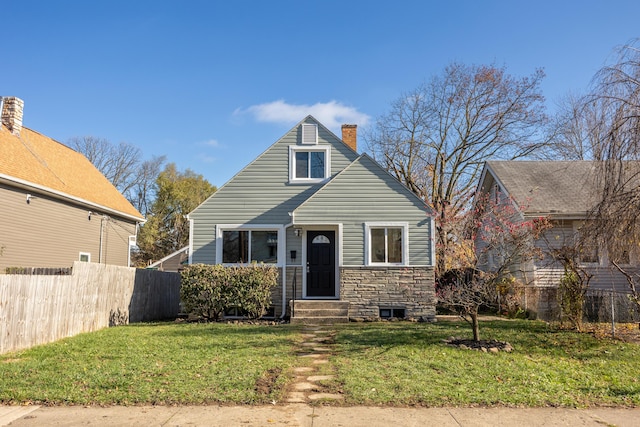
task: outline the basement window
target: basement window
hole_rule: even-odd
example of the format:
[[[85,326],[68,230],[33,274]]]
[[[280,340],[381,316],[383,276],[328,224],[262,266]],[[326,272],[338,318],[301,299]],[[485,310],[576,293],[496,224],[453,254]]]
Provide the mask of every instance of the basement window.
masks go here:
[[[382,306],[379,310],[379,314],[380,318],[386,319],[393,318],[405,318],[406,316],[406,310],[403,308],[382,308]]]

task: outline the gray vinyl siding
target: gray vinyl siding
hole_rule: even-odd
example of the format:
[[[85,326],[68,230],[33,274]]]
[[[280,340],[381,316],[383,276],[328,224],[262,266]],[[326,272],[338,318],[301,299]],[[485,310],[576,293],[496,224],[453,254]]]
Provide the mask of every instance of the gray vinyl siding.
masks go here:
[[[301,146],[301,123],[318,124],[318,146],[330,146],[331,177],[335,175],[357,158],[357,154],[323,126],[308,117],[280,139],[234,177],[189,215],[193,222],[193,244],[192,263],[215,263],[215,228],[217,224],[257,224],[282,225],[289,224],[292,220],[289,214],[305,200],[320,188],[324,184],[289,184],[289,146]]]
[[[78,260],[80,252],[90,253],[92,262],[99,262],[101,217],[94,209],[83,207],[41,194],[21,189],[17,189],[4,185],[0,185],[0,203],[2,207],[0,214],[0,273],[4,273],[6,267],[69,267]],[[135,223],[112,217],[103,223],[103,263],[126,266],[128,261],[128,235],[135,235],[136,229]],[[26,193],[34,195],[29,204],[26,203]],[[89,221],[88,213],[91,209],[94,213]]]
[[[409,226],[409,265],[431,266],[431,218],[424,203],[367,156],[362,156],[294,212],[296,223],[341,223],[343,227],[343,266],[362,266],[365,260],[364,247],[365,222],[407,222]]]
[[[610,264],[605,250],[600,247],[599,252],[600,261],[598,265],[584,265],[585,271],[593,275],[588,287],[593,290],[602,290],[624,292],[628,292],[628,284],[625,277]],[[536,244],[546,252],[550,249],[557,249],[565,245],[571,245],[575,237],[576,231],[583,220],[552,220],[553,227],[545,232],[546,238],[537,240]],[[565,272],[561,263],[553,261],[549,255],[545,259],[536,261],[536,284],[540,286],[557,286]],[[637,259],[631,258],[632,265],[628,266],[628,271],[632,274],[637,274],[640,270]]]
[[[286,235],[286,245],[287,250],[286,257],[286,261],[287,265],[294,266],[298,266],[302,265],[302,238],[294,235],[294,231],[293,228],[288,228]],[[296,251],[296,260],[294,261],[290,257],[292,249]]]

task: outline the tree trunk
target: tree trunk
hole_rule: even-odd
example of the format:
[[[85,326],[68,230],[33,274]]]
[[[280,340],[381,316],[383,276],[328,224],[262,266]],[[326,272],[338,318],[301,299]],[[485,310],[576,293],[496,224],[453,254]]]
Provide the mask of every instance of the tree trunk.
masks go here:
[[[473,337],[474,341],[479,341],[480,339],[479,328],[478,313],[477,309],[471,311],[470,316],[472,321]]]

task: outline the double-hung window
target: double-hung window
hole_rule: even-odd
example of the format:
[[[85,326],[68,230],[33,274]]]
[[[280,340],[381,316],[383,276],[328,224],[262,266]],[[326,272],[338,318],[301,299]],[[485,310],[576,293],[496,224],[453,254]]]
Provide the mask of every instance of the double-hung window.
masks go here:
[[[290,174],[289,178],[291,182],[321,182],[327,179],[330,175],[330,146],[316,146],[312,147],[298,146],[290,146]]]
[[[405,223],[367,223],[365,226],[365,256],[367,265],[404,265],[408,264],[408,225]]]
[[[219,235],[219,239],[220,243],[217,249],[221,251],[221,257],[217,258],[224,264],[265,263],[274,264],[278,262],[278,230],[233,229],[222,229]]]

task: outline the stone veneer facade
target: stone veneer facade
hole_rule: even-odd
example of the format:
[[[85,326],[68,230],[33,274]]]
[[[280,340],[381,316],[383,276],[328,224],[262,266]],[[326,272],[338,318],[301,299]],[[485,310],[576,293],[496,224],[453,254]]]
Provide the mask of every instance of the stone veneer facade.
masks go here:
[[[431,321],[435,320],[436,312],[436,301],[434,281],[434,271],[432,267],[341,267],[340,272],[340,300],[350,302],[349,316],[353,319],[363,319],[368,320],[379,319],[379,308],[391,308],[404,309],[406,317]],[[296,299],[302,299],[302,268],[287,267],[287,305],[294,293],[292,284],[295,270],[296,274]],[[280,278],[277,285],[272,291],[272,304],[274,308],[276,317],[280,317],[282,313],[282,288]],[[279,269],[280,277],[283,269]]]
[[[350,302],[349,316],[353,319],[376,319],[380,317],[380,308],[393,308],[404,309],[406,317],[431,321],[435,321],[436,311],[436,300],[433,267],[340,267],[341,282],[340,286],[340,300]]]

